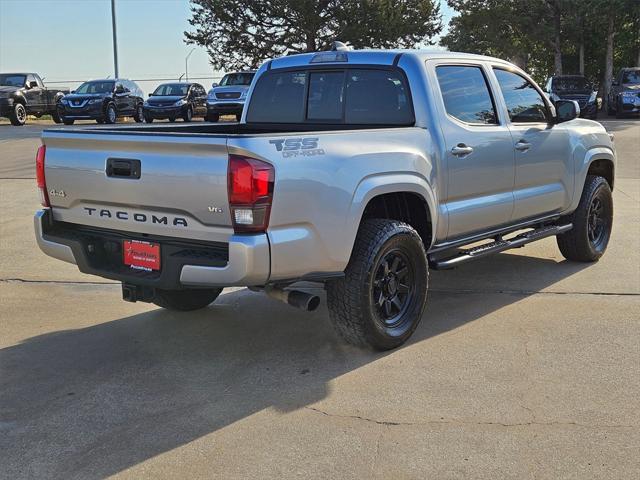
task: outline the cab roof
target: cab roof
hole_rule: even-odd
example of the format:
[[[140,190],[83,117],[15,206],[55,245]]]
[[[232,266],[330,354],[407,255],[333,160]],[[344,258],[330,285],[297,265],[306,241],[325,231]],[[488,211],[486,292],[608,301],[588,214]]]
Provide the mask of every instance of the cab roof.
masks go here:
[[[321,55],[342,54],[346,55],[346,60],[334,61],[324,61],[320,64],[366,64],[393,65],[399,55],[413,57],[423,61],[433,59],[469,60],[484,61],[488,61],[510,65],[510,63],[502,59],[486,56],[467,53],[455,52],[440,50],[406,49],[384,50],[370,49],[372,50],[350,50],[326,51],[296,54],[278,58],[270,61],[270,68],[283,68],[309,65],[316,56]]]

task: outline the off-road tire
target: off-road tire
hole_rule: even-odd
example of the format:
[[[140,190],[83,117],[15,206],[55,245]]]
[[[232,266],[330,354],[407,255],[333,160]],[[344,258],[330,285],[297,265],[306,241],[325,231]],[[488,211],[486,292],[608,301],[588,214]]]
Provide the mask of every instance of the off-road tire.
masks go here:
[[[113,103],[109,103],[106,108],[105,110],[104,121],[106,124],[115,124],[117,120],[117,111],[115,106]],[[109,114],[112,110],[114,114],[114,115]]]
[[[136,107],[135,114],[134,112],[133,118],[136,123],[142,123],[144,120],[143,108],[142,104],[138,104]]]
[[[578,207],[568,219],[573,224],[573,228],[569,231],[557,236],[557,244],[563,256],[569,260],[581,262],[596,262],[605,252],[610,238],[613,219],[613,201],[610,186],[604,177],[589,175],[586,179],[585,184]],[[594,239],[590,239],[590,222],[593,217],[594,208],[597,204],[601,205],[603,228],[601,235]]]
[[[166,290],[156,289],[154,294],[153,303],[160,307],[170,310],[181,311],[189,311],[198,310],[206,307],[217,299],[223,288],[216,288],[214,289],[197,289],[175,290]]]
[[[426,303],[428,280],[428,266],[426,254],[422,240],[416,231],[409,225],[400,221],[381,219],[369,219],[363,221],[359,229],[352,254],[345,272],[344,278],[328,281],[326,285],[329,316],[336,330],[346,342],[354,345],[372,348],[378,350],[388,350],[402,345],[412,334],[419,325]],[[398,326],[390,326],[385,324],[377,305],[382,309],[382,305],[375,301],[376,287],[382,280],[375,280],[386,259],[395,252],[399,252],[406,257],[412,278],[411,296],[407,298],[405,307],[398,312]]]
[[[13,107],[9,115],[10,121],[13,126],[23,126],[26,122],[27,117],[26,108],[22,103],[16,102]]]

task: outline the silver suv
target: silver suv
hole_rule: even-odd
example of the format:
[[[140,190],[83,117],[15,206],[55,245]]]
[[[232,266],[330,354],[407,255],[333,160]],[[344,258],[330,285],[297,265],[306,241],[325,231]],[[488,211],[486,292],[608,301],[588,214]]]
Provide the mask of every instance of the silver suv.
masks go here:
[[[237,120],[240,120],[249,88],[256,72],[254,71],[244,71],[225,74],[219,84],[212,84],[212,88],[209,92],[207,100],[207,115],[204,120],[218,122],[220,115],[235,115]]]
[[[247,286],[307,311],[318,306],[319,298],[300,287],[299,280],[325,284],[330,319],[346,341],[379,349],[394,348],[406,341],[421,321],[427,298],[429,269],[448,269],[553,235],[563,255],[572,261],[595,262],[606,252],[612,226],[615,153],[612,140],[600,123],[578,118],[579,106],[569,99],[552,103],[527,74],[504,60],[464,53],[409,51],[332,51],[289,56],[267,62],[257,73],[247,95],[247,106],[239,124],[196,124],[45,130],[36,163],[43,206],[34,219],[39,247],[48,255],[76,264],[82,272],[122,281],[124,300],[153,302],[168,309],[189,310],[207,307],[226,286]]]

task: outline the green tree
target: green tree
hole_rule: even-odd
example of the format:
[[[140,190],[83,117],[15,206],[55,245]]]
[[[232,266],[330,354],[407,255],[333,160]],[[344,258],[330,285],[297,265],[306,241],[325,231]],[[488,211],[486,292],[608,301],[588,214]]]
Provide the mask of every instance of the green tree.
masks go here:
[[[439,4],[432,0],[267,0],[260,1],[245,0],[191,0],[191,31],[185,32],[186,43],[204,46],[208,50],[212,66],[217,69],[238,69],[257,66],[266,59],[286,54],[317,51],[328,48],[334,40],[347,42],[356,48],[376,48],[413,47],[419,44],[432,44],[431,39],[441,31],[442,27]]]

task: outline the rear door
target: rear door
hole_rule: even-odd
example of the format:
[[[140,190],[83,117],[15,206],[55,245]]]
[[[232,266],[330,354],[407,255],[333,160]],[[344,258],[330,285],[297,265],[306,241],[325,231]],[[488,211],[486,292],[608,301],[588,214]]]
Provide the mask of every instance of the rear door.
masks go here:
[[[446,158],[448,173],[446,207],[449,218],[448,240],[507,223],[511,217],[513,207],[514,155],[511,133],[505,121],[498,113],[488,81],[488,74],[483,64],[463,63],[430,63],[431,71],[439,97],[437,108],[440,114],[442,131],[446,144],[443,158]]]
[[[553,125],[548,104],[543,94],[533,83],[518,72],[495,66],[493,70],[500,91],[509,115],[509,128],[512,132],[516,168],[515,172],[513,220],[522,220],[560,211],[568,207],[572,199],[574,175],[572,157],[568,133],[564,125]]]
[[[149,134],[132,132],[68,131],[43,131],[43,140],[46,147],[46,174],[48,190],[60,193],[50,197],[54,219],[77,224],[137,233],[216,241],[226,241],[232,232],[227,195],[227,173],[228,159],[225,135],[202,136]]]
[[[115,83],[114,92],[114,99],[118,113],[118,115],[124,115],[130,113],[131,109],[130,90],[125,86],[124,82],[119,81]],[[123,90],[121,92],[119,87]]]

